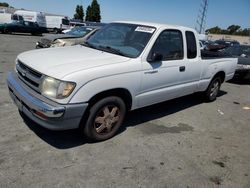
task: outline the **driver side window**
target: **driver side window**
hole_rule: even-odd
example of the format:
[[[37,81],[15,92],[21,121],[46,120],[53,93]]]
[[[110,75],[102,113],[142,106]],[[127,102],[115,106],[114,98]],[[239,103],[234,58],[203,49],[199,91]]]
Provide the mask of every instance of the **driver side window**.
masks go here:
[[[178,30],[165,30],[160,34],[153,47],[152,52],[155,53],[161,54],[163,57],[163,61],[170,60],[176,60],[183,59],[184,55],[183,50],[183,40],[182,33]]]

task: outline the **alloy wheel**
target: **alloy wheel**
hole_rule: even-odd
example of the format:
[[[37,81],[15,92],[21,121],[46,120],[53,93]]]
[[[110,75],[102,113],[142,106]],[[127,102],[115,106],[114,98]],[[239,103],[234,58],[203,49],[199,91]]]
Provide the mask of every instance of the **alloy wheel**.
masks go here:
[[[97,114],[94,121],[94,127],[97,133],[100,134],[107,134],[111,132],[118,122],[120,118],[120,111],[118,107],[114,105],[106,105],[108,106],[104,106]]]

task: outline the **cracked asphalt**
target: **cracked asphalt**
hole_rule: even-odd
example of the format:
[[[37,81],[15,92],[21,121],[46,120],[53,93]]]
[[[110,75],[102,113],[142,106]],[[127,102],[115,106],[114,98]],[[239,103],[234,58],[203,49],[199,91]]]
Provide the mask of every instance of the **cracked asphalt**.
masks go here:
[[[76,130],[59,132],[48,131],[26,118],[20,116],[17,109],[10,99],[5,79],[8,71],[13,71],[15,58],[19,53],[33,49],[39,37],[26,35],[6,35],[0,34],[0,41],[0,166],[0,187],[4,188],[21,187],[26,188],[33,187],[81,187],[86,188],[105,187],[155,187],[159,188],[172,187],[230,187],[234,188],[239,187],[250,188],[250,87],[249,81],[235,81],[228,83],[224,83],[217,101],[210,103],[204,103],[197,94],[173,100],[131,112],[127,117],[124,125],[118,135],[108,141],[97,143],[88,143],[85,139],[80,137]],[[46,57],[42,57],[46,62]]]

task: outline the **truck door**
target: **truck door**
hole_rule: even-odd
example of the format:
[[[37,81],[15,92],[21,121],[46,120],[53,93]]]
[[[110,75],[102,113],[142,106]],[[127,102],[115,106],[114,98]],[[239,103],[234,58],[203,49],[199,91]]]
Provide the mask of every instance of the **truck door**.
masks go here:
[[[197,44],[198,44],[195,36],[193,32],[191,31],[185,31],[185,32],[186,54],[185,59],[183,62],[183,71],[181,75],[180,76],[180,82],[182,89],[182,96],[193,93],[197,91],[201,73],[202,65],[201,59],[199,58],[200,54],[197,49],[200,49]]]
[[[181,89],[179,86],[180,82],[181,72],[181,66],[183,63],[184,54],[183,45],[183,39],[182,32],[178,30],[164,30],[158,37],[148,56],[148,60],[142,61],[142,79],[141,94],[137,97],[139,97],[139,105],[140,107],[156,103],[170,99],[178,97],[180,95]],[[151,62],[152,58],[157,58],[152,61]]]
[[[30,27],[31,28],[30,26],[30,22],[25,21],[24,23],[23,32],[26,33],[30,33],[30,29],[31,31]]]

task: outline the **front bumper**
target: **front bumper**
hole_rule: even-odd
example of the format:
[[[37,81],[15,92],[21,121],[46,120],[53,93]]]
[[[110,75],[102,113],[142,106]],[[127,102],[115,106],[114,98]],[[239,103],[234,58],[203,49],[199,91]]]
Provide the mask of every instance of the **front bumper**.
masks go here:
[[[87,103],[75,104],[59,104],[48,99],[44,97],[30,88],[21,81],[18,77],[16,73],[8,73],[7,78],[7,82],[10,96],[17,106],[19,110],[23,112],[27,116],[35,122],[48,129],[55,130],[62,130],[73,129],[78,128],[83,115],[88,105]]]
[[[48,44],[44,44],[38,41],[37,43],[36,41],[36,49],[45,48],[49,48],[51,46]]]

